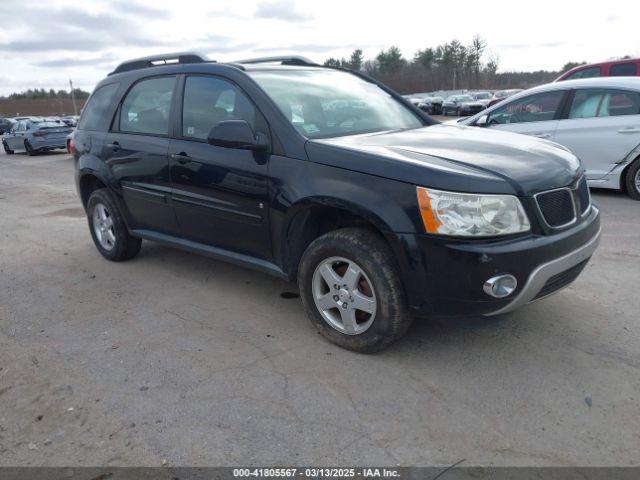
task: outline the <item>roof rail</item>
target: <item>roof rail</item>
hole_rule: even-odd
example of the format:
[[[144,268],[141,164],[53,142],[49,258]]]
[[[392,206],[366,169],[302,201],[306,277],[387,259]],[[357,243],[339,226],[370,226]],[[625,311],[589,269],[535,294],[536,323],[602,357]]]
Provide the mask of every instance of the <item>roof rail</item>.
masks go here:
[[[283,65],[306,66],[319,66],[319,65],[307,58],[302,56],[273,56],[269,57],[264,57],[248,59],[231,62],[229,63],[246,64],[273,63],[279,63]]]
[[[116,67],[113,72],[108,74],[111,75],[128,71],[163,65],[191,63],[202,63],[210,61],[203,55],[193,52],[178,52],[174,53],[162,54],[134,59],[123,62]]]

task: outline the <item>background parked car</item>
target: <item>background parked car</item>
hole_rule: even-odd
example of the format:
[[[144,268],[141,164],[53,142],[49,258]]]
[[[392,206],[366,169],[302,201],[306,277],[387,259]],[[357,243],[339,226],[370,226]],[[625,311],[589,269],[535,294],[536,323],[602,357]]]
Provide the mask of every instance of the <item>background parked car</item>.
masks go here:
[[[470,118],[460,120],[459,124],[481,126],[530,135],[551,140],[565,146],[580,158],[586,170],[588,182],[592,186],[626,190],[633,199],[640,200],[640,77],[608,77],[556,82],[524,91]]]
[[[434,96],[429,96],[423,98],[421,102],[418,104],[418,108],[432,115],[438,115],[442,113],[442,107],[444,100],[442,97]]]
[[[453,114],[459,116],[465,116],[472,115],[484,109],[484,106],[481,102],[474,100],[472,96],[468,94],[458,95],[451,96],[443,103],[442,110],[442,114],[446,116]]]
[[[482,108],[486,108],[492,98],[492,94],[490,92],[486,91],[479,91],[477,92],[471,92],[468,94],[472,97],[474,101],[484,106]]]
[[[76,127],[79,119],[79,116],[66,116],[61,118],[61,121],[67,125],[68,126],[72,127]]]
[[[508,89],[506,90],[499,90],[495,92],[490,100],[486,106],[489,107],[494,105],[505,99],[518,93],[523,91],[523,89]]]
[[[2,135],[10,131],[12,126],[16,122],[12,119],[8,118],[0,118],[0,135]]]
[[[4,149],[7,154],[12,154],[17,151],[24,151],[29,155],[33,155],[38,152],[56,149],[66,149],[65,139],[67,135],[73,130],[59,121],[36,118],[20,119],[12,128],[10,132],[4,136],[2,141]]]
[[[640,58],[601,62],[578,66],[562,74],[556,81],[570,80],[584,78],[615,76],[640,76]]]

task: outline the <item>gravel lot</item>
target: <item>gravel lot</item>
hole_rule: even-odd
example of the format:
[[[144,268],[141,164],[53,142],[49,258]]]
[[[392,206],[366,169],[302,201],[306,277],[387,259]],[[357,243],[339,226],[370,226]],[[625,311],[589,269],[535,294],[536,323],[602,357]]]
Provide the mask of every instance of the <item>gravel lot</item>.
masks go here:
[[[162,465],[331,464],[446,465],[466,458],[465,465],[640,465],[640,294],[640,204],[617,192],[593,192],[602,209],[603,233],[602,245],[578,281],[560,294],[499,319],[478,318],[446,323],[417,321],[405,339],[380,355],[366,356],[347,352],[323,341],[306,320],[299,299],[282,298],[282,292],[296,292],[295,286],[245,269],[146,242],[135,260],[120,264],[104,261],[93,246],[73,182],[73,166],[68,154],[58,153],[31,157],[0,154],[0,465]]]

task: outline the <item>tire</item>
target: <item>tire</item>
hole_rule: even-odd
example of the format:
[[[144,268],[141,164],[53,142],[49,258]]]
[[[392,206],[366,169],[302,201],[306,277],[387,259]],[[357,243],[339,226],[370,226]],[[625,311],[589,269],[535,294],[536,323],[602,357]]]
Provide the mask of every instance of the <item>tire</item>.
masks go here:
[[[318,332],[331,342],[346,349],[362,353],[371,353],[382,350],[405,334],[412,320],[407,307],[404,292],[391,251],[384,240],[373,231],[357,228],[346,228],[327,233],[312,242],[302,256],[298,272],[298,283],[303,303],[308,317]],[[352,318],[348,327],[345,318]],[[334,281],[343,283],[330,285]]]
[[[133,237],[129,234],[127,227],[112,195],[105,187],[92,192],[87,203],[87,216],[90,232],[97,249],[106,259],[113,261],[122,261],[130,259],[137,255],[141,247],[141,239]]]
[[[448,112],[447,109],[443,108],[442,111],[442,115],[444,116],[448,116]]]
[[[30,156],[34,156],[37,152],[38,151],[34,150],[28,140],[25,140],[24,143],[26,153]]]
[[[625,189],[629,197],[637,201],[640,201],[640,158],[637,158],[631,165],[628,169],[625,175],[624,183]]]
[[[456,112],[456,116],[458,116],[458,117],[462,116],[462,112],[460,108],[458,108]]]
[[[2,143],[3,145],[4,150],[7,155],[11,155],[14,154],[14,151],[9,148],[7,143],[3,141]]]

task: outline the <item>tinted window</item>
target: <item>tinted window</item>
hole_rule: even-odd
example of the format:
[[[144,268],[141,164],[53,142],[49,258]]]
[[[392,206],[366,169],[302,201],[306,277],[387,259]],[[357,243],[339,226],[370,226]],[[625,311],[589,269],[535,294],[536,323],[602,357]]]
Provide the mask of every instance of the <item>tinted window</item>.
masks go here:
[[[192,76],[186,78],[183,104],[182,123],[182,136],[200,139],[206,139],[211,129],[218,123],[225,120],[246,120],[255,131],[256,127],[256,111],[253,105],[244,94],[233,84],[221,78],[201,76]]]
[[[119,131],[126,132],[159,135],[168,135],[169,119],[172,96],[176,77],[160,77],[141,81],[134,85],[128,93],[122,105],[119,124]]]
[[[563,98],[564,91],[557,91],[528,96],[518,100],[509,103],[491,112],[488,120],[489,124],[505,124],[531,122],[553,120]]]
[[[591,67],[587,68],[577,71],[565,78],[565,80],[585,78],[590,78],[597,77],[601,76],[601,69],[598,65],[597,67]]]
[[[576,91],[568,118],[585,118],[602,117],[640,114],[640,94],[634,92],[630,92],[602,89],[600,90],[592,89]]]
[[[619,64],[611,66],[610,71],[610,76],[637,76],[637,65],[634,63],[622,63],[624,64]]]
[[[116,83],[103,86],[93,92],[87,104],[84,108],[79,124],[78,128],[88,130],[97,130],[107,110],[111,105],[118,88],[119,84]]]

